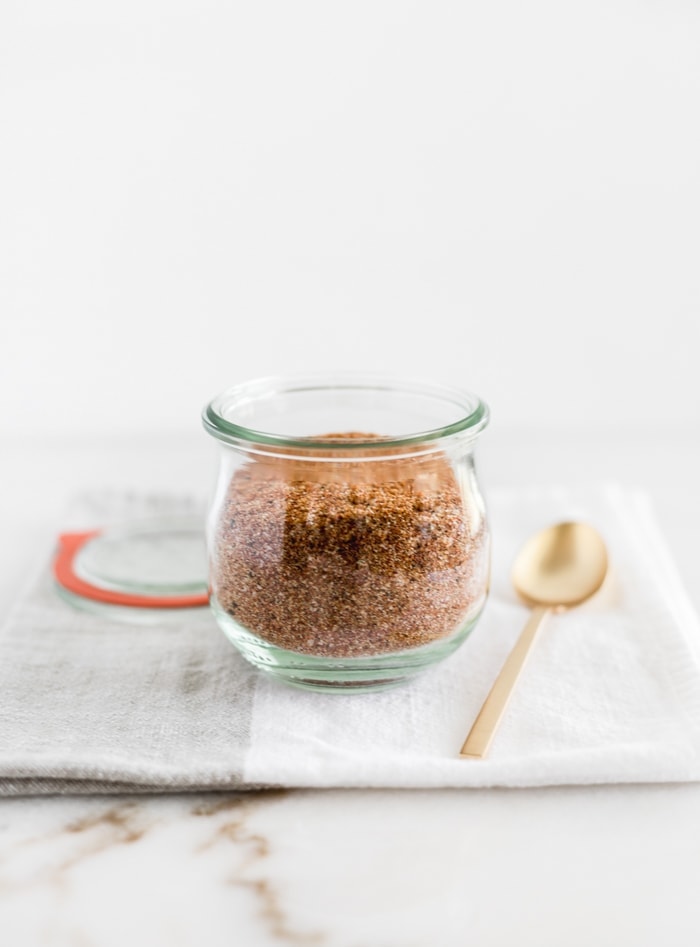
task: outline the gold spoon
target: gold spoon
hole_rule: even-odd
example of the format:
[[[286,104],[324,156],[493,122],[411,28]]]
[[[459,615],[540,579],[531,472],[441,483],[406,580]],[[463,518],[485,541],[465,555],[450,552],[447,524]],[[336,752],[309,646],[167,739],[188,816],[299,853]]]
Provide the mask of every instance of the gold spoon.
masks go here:
[[[533,609],[531,616],[501,670],[478,715],[460,751],[460,757],[482,758],[486,755],[509,701],[545,618],[553,611],[558,611],[580,604],[592,596],[602,586],[608,567],[608,559],[605,545],[599,533],[592,527],[584,523],[564,522],[548,528],[532,536],[521,550],[514,564],[512,579],[516,591]]]

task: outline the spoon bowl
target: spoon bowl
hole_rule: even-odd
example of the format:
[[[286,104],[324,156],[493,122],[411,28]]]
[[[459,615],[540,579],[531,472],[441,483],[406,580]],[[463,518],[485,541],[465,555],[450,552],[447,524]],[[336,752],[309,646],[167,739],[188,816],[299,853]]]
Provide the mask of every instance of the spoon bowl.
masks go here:
[[[606,547],[598,531],[588,524],[577,522],[563,522],[543,530],[534,535],[525,543],[516,559],[511,576],[514,587],[522,599],[531,606],[544,605],[553,608],[566,608],[580,604],[592,596],[601,586],[607,573],[608,563]]]
[[[598,532],[588,524],[576,522],[562,522],[537,533],[526,542],[516,559],[512,573],[513,584],[520,597],[533,608],[531,616],[496,679],[460,751],[460,757],[482,758],[486,755],[545,618],[553,611],[562,610],[582,603],[596,593],[604,581],[608,568],[608,557],[604,541]]]

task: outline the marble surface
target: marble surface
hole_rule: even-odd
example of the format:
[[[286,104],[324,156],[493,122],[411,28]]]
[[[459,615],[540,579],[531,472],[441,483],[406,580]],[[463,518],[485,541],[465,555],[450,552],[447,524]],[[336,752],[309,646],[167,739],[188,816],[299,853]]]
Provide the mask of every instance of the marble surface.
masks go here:
[[[697,900],[700,792],[692,786],[492,792],[289,792],[241,795],[5,800],[0,808],[0,923],[4,943],[75,947],[139,945],[318,945],[322,947],[458,947],[467,943],[483,945],[608,945],[696,944],[700,925],[700,905]]]
[[[447,947],[454,945],[623,945],[696,945],[700,936],[700,788],[697,784],[502,791],[295,791],[241,794],[0,799],[0,928],[3,944],[66,947],[111,947],[115,945],[323,945],[327,947]],[[78,488],[104,486],[205,491],[215,469],[212,451],[196,435],[179,438],[61,443],[16,442],[4,445],[2,456],[0,619],[5,615],[40,542],[60,525],[60,512],[67,497]],[[644,434],[610,435],[521,434],[495,431],[485,443],[481,467],[484,483],[614,480],[647,487],[655,500],[658,517],[696,608],[700,607],[695,544],[700,533],[700,447],[697,436],[680,431],[650,445]]]

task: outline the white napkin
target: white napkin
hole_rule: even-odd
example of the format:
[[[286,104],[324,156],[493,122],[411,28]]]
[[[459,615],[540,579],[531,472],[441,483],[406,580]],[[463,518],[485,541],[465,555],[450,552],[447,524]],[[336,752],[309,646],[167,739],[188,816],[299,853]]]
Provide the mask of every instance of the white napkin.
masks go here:
[[[402,687],[378,694],[315,694],[288,688],[250,668],[227,642],[210,617],[137,627],[75,610],[57,598],[46,570],[14,611],[0,636],[0,793],[147,791],[263,787],[470,787],[697,780],[700,776],[700,628],[643,494],[610,486],[593,488],[493,489],[488,498],[494,541],[492,596],[476,629],[455,655]],[[602,532],[610,551],[611,573],[599,594],[587,604],[548,620],[486,760],[460,759],[457,754],[466,734],[528,614],[509,587],[511,558],[526,538],[544,525],[572,518],[588,520]]]

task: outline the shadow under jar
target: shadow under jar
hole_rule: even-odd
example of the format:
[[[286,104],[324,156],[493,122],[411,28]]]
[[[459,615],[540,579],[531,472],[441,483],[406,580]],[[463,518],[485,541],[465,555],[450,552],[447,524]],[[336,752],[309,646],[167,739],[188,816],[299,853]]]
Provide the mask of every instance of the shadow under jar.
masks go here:
[[[249,662],[288,684],[313,690],[368,691],[395,685],[451,654],[471,632],[486,601],[489,578],[489,529],[474,466],[474,446],[488,421],[488,407],[475,396],[455,389],[369,375],[284,376],[246,383],[223,392],[205,408],[204,427],[221,443],[219,472],[208,520],[211,604],[221,629]]]

